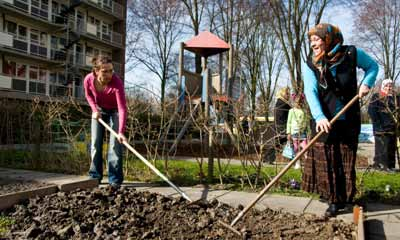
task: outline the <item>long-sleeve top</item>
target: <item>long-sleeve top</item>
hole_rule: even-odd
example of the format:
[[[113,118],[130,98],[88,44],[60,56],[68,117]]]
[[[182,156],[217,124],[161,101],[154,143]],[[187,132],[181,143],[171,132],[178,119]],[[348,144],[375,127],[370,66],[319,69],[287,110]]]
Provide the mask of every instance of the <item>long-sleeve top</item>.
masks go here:
[[[113,109],[117,109],[119,117],[119,126],[118,133],[124,133],[125,129],[127,114],[127,108],[125,95],[124,88],[122,81],[117,75],[113,74],[111,81],[108,83],[103,91],[97,91],[94,84],[95,77],[92,72],[85,77],[84,82],[85,95],[88,102],[93,112],[100,112],[99,107],[110,110]]]
[[[313,118],[317,121],[328,118],[324,114],[319,100],[318,93],[318,86],[317,79],[313,71],[307,64],[303,64],[303,67],[304,93],[307,99]],[[361,49],[357,48],[357,67],[363,69],[364,73],[364,77],[361,83],[371,88],[375,83],[376,79],[379,69],[378,64],[367,54]],[[336,103],[336,109],[335,114],[339,112],[344,106],[344,103],[338,99]],[[336,65],[332,65],[329,69],[334,77],[336,76]],[[346,116],[342,115],[341,120]]]
[[[296,133],[305,133],[309,132],[309,120],[304,110],[297,108],[293,108],[289,110],[289,111],[287,123],[286,133],[292,135]]]

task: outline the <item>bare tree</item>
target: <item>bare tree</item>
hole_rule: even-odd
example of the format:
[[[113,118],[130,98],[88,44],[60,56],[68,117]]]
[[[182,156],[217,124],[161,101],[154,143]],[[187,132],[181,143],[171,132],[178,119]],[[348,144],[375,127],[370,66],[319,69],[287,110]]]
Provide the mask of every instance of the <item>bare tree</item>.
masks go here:
[[[206,2],[208,1],[204,0],[181,0],[185,7],[187,13],[190,18],[191,25],[189,25],[190,27],[193,31],[194,35],[198,35],[200,30],[200,27],[202,22],[204,10],[207,3]],[[196,54],[195,61],[196,73],[201,73],[202,69],[201,68],[201,56],[197,55]]]
[[[292,85],[295,91],[302,91],[303,88],[301,75],[302,49],[306,48],[305,43],[305,39],[310,23],[317,24],[320,20],[324,10],[330,0],[311,0],[307,1],[295,0],[280,1],[276,0],[267,0],[267,7],[271,8],[274,17],[272,23],[274,27],[274,30],[282,46]],[[311,21],[313,17],[314,22]]]
[[[269,113],[269,108],[273,100],[278,81],[281,75],[282,70],[284,65],[282,57],[282,48],[277,36],[271,33],[272,29],[268,28],[266,33],[269,37],[267,38],[267,42],[265,46],[263,58],[263,62],[262,75],[260,80],[258,81],[261,100],[260,102],[262,107],[263,108],[259,110],[264,114],[266,119],[268,119]]]
[[[260,15],[258,14],[261,10],[259,4],[253,5],[248,4],[248,13],[252,16],[243,21],[243,25],[242,29],[243,39],[240,50],[242,55],[241,60],[242,71],[248,80],[244,82],[250,99],[251,112],[253,113],[250,115],[254,116],[256,107],[256,98],[258,81],[261,79],[261,73],[263,56],[267,41],[266,28]],[[255,16],[251,14],[255,12]]]
[[[233,53],[232,60],[233,64],[232,75],[226,84],[228,96],[232,96],[233,87],[236,81],[238,81],[237,74],[239,70],[241,53],[238,51],[243,38],[242,29],[242,23],[243,19],[249,16],[244,17],[245,13],[246,15],[244,0],[213,0],[208,4],[207,13],[208,20],[210,27],[211,31],[215,33],[220,37],[230,44],[233,49]],[[228,55],[226,55],[226,62],[229,62]]]
[[[356,23],[358,36],[360,40],[360,45],[371,52],[375,57],[384,70],[384,77],[393,79],[395,81],[399,78],[400,70],[400,66],[398,63],[400,56],[400,2],[397,0],[365,0],[360,2],[359,6],[355,10],[357,14]]]
[[[182,17],[183,9],[180,1],[176,0],[151,0],[145,1],[137,0],[133,0],[128,9],[130,14],[133,18],[132,27],[135,23],[138,30],[129,34],[141,34],[141,40],[134,51],[128,53],[128,57],[131,54],[133,58],[137,60],[160,79],[161,101],[162,112],[163,112],[166,87],[171,74],[176,66],[176,55],[173,50],[181,36],[182,30],[182,25],[176,23]]]

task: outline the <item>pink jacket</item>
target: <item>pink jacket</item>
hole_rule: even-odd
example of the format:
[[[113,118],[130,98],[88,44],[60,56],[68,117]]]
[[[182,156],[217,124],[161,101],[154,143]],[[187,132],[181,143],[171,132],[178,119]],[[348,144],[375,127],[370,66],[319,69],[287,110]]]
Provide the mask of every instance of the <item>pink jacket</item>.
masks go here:
[[[125,129],[127,114],[127,108],[125,95],[123,83],[121,79],[117,75],[113,74],[112,78],[109,84],[105,88],[102,92],[98,92],[95,87],[94,82],[95,77],[93,73],[90,73],[85,77],[84,82],[85,96],[93,112],[99,112],[98,107],[109,109],[118,109],[119,117],[119,126],[118,133],[124,133]]]

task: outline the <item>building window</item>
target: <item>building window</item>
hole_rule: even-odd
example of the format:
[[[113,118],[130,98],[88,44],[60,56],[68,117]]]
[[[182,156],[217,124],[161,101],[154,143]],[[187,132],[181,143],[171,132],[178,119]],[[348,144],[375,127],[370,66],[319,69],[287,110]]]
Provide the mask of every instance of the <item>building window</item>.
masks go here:
[[[109,35],[109,24],[103,23],[102,26],[102,31],[103,35]]]
[[[59,3],[54,1],[52,3],[52,14],[58,14],[60,13],[59,10],[60,12]]]
[[[52,84],[57,84],[57,73],[55,72],[51,72],[49,76],[49,82]]]
[[[15,76],[16,70],[16,62],[12,61],[7,61],[7,60],[3,62],[3,74],[10,76]]]
[[[31,29],[30,38],[32,43],[39,44],[39,31],[37,30]]]
[[[20,78],[24,78],[25,80],[26,76],[27,70],[27,65],[23,64],[17,64],[17,77]]]
[[[45,32],[41,32],[40,39],[40,45],[42,46],[46,46],[47,44],[47,34]]]
[[[37,66],[30,66],[29,72],[29,76],[30,80],[31,80],[37,81],[38,79],[39,72],[38,74],[38,72],[39,70]]]
[[[45,69],[41,69],[37,66],[30,66],[29,75],[29,93],[45,94],[46,92],[46,88],[47,72]]]
[[[27,37],[27,28],[23,26],[19,25],[18,28],[18,39],[26,41]]]
[[[58,48],[58,38],[54,36],[51,36],[51,49],[57,50]]]
[[[6,26],[7,32],[15,36],[17,35],[17,24],[13,22],[7,21],[6,22]]]
[[[88,18],[88,22],[92,24],[95,24],[95,18],[93,16],[89,16]]]
[[[40,69],[39,72],[39,81],[45,83],[47,79],[47,71],[43,69]]]

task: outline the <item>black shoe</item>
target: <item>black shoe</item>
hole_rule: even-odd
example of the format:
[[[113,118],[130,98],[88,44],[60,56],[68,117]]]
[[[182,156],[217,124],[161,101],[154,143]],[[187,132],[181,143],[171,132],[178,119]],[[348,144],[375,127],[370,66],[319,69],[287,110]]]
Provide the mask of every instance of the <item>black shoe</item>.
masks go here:
[[[329,206],[325,212],[325,216],[328,217],[334,217],[336,216],[339,209],[338,210],[338,205],[336,204],[329,204]]]
[[[346,208],[346,204],[342,203],[336,203],[337,208],[338,210],[342,210]]]

